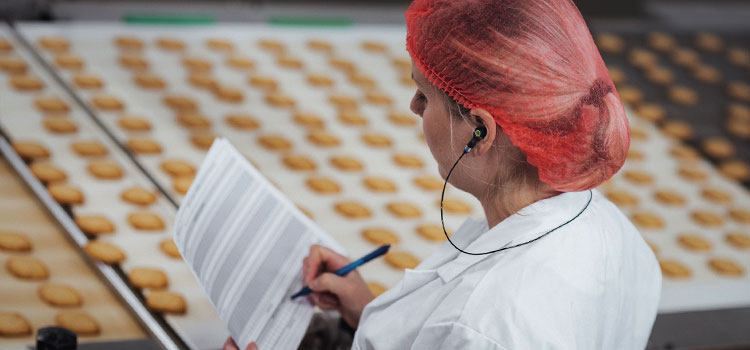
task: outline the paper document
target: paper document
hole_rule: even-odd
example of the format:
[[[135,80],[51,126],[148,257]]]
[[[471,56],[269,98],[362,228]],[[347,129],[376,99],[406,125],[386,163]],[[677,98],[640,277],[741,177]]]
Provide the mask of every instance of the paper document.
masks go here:
[[[256,342],[261,350],[292,350],[297,348],[313,315],[314,307],[306,297],[290,300],[290,296],[302,288],[302,262],[312,244],[322,244],[345,255],[344,250],[328,235],[308,218],[262,175],[225,139],[217,139],[208,152],[177,214],[174,238],[180,252],[208,296],[238,345],[243,349],[252,341]]]

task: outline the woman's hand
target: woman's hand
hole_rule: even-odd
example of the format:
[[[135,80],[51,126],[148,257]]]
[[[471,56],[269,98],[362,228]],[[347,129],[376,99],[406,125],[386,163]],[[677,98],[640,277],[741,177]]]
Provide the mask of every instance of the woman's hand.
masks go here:
[[[309,254],[303,261],[303,282],[314,291],[310,296],[314,304],[324,310],[334,309],[338,311],[349,326],[356,329],[363,309],[374,297],[359,273],[355,270],[342,277],[332,273],[350,263],[349,259],[325,247],[316,244],[311,246]]]
[[[239,350],[239,347],[231,337],[228,337],[223,347],[223,350]],[[246,350],[258,350],[257,344],[255,342],[251,342],[247,347]]]

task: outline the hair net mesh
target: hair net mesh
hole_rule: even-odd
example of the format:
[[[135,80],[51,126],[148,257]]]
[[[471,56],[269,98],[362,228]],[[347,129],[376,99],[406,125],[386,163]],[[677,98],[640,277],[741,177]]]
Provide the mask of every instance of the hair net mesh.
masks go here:
[[[578,191],[593,188],[610,178],[624,163],[630,140],[630,132],[624,109],[606,68],[580,13],[570,0],[415,0],[406,11],[407,33],[407,49],[417,67],[430,81],[466,108],[483,108],[492,114],[496,122],[509,137],[512,143],[524,152],[528,162],[538,168],[540,180],[560,191]]]

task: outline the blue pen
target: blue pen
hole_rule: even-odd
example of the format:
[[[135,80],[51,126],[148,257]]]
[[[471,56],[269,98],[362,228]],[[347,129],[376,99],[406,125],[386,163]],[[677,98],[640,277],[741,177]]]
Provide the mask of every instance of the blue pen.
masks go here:
[[[337,276],[343,276],[360,266],[368,262],[373,259],[385,254],[389,250],[390,246],[389,243],[378,248],[374,251],[355,261],[345,266],[334,272]],[[304,286],[300,291],[290,297],[293,299],[299,296],[304,296],[312,293],[312,290],[308,286]]]

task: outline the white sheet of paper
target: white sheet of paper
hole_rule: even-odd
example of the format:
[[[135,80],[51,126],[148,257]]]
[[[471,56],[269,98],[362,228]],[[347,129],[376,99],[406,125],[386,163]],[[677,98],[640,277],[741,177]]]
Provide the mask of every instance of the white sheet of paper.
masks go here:
[[[177,213],[174,239],[181,253],[240,348],[244,349],[251,341],[255,341],[261,350],[292,350],[297,348],[313,315],[314,307],[305,297],[293,300],[289,297],[303,287],[301,275],[302,262],[312,244],[324,245],[345,255],[344,249],[307,217],[260,173],[225,139],[218,137],[211,147]]]

